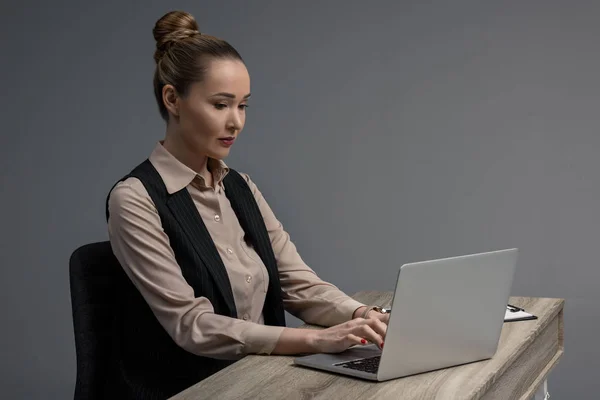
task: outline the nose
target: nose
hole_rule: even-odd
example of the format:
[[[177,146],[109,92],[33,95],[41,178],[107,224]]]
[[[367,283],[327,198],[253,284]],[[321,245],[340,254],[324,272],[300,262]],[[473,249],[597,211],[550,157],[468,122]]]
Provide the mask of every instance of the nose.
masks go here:
[[[236,110],[234,110],[231,114],[228,122],[228,126],[227,126],[230,131],[240,131],[243,125],[243,119],[240,111]]]

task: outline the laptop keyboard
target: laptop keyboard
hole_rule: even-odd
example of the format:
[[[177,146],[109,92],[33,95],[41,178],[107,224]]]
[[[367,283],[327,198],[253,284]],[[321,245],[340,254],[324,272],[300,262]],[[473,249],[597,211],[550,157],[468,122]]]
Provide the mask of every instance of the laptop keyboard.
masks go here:
[[[380,362],[381,356],[376,356],[368,358],[335,364],[335,365],[340,367],[352,369],[369,373],[377,373]]]

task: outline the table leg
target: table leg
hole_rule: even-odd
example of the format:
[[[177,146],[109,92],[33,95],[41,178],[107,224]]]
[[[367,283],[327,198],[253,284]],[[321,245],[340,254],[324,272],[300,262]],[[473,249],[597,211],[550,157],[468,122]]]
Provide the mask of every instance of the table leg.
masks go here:
[[[548,393],[547,386],[547,378],[540,386],[536,393],[533,400],[546,400],[550,399],[550,394]]]

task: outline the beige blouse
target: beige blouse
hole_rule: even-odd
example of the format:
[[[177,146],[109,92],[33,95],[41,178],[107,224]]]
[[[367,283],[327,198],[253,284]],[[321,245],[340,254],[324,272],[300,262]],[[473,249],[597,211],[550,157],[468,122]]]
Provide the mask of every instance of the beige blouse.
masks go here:
[[[180,162],[158,142],[149,159],[162,178],[170,194],[187,188],[216,246],[226,268],[232,288],[238,315],[237,319],[215,314],[211,302],[203,297],[196,298],[192,289],[184,279],[154,204],[142,183],[136,178],[129,178],[118,184],[111,193],[109,200],[110,217],[108,223],[109,237],[114,253],[129,277],[141,293],[161,324],[179,346],[194,354],[226,359],[237,359],[247,354],[271,354],[284,328],[264,325],[262,311],[269,282],[266,268],[257,253],[243,241],[244,233],[224,192],[223,180],[229,170],[224,161],[209,159],[209,167],[214,179],[214,187],[205,186],[204,178]],[[308,323],[330,326],[349,320],[356,309],[364,305],[352,299],[333,285],[323,281],[302,260],[288,234],[277,219],[259,190],[246,173],[242,173],[253,193],[264,219],[277,262],[281,283],[284,306],[287,311]]]

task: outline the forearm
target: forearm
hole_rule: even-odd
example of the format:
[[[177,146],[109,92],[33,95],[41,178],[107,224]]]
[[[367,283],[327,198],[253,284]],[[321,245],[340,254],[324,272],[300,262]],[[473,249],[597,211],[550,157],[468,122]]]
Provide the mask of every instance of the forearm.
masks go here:
[[[370,319],[354,319],[339,325],[322,330],[308,329],[283,328],[274,349],[271,354],[292,355],[290,354],[333,353],[337,353],[355,345],[365,345],[370,342],[376,344],[381,348],[383,348],[386,329],[385,323],[377,319],[368,318]]]
[[[288,355],[294,354],[311,353],[316,352],[313,340],[313,336],[316,331],[311,329],[291,328],[285,328],[279,337],[279,338],[274,349],[271,354]]]

